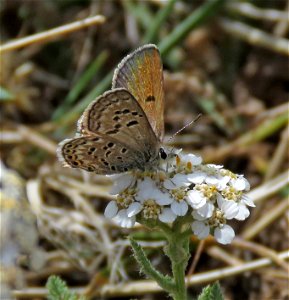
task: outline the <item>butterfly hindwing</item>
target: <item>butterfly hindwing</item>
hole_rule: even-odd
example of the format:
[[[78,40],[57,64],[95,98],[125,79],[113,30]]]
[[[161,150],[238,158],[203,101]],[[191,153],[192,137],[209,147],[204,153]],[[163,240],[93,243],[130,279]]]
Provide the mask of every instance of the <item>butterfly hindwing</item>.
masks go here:
[[[95,172],[98,174],[111,174],[125,172],[137,167],[141,169],[142,159],[141,153],[134,151],[131,147],[112,138],[104,135],[91,133],[91,136],[84,136],[71,139],[66,139],[59,144],[58,152],[57,152],[59,160],[64,162],[68,166],[75,168],[80,168],[90,172]]]

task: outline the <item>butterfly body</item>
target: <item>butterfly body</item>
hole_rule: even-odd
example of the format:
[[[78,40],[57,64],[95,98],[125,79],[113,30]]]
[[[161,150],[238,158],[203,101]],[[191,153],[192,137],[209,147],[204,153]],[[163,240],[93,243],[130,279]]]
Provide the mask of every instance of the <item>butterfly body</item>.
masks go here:
[[[114,76],[112,90],[105,92],[89,105],[78,122],[78,137],[62,141],[59,145],[57,153],[60,160],[64,161],[66,165],[75,168],[79,168],[99,174],[114,174],[136,169],[143,170],[154,169],[158,164],[160,153],[160,147],[163,136],[163,97],[162,66],[160,56],[155,45],[146,45],[124,58],[116,70]]]

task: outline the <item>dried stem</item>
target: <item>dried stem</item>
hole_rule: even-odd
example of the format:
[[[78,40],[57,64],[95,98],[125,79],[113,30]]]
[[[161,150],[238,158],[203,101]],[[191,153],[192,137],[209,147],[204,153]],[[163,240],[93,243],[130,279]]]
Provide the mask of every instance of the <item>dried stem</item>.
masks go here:
[[[257,271],[258,269],[270,266],[273,262],[267,258],[262,258],[248,262],[238,266],[222,268],[212,271],[194,274],[193,276],[187,278],[187,282],[188,286],[198,285],[218,280],[247,272],[248,271]],[[117,296],[142,295],[146,295],[150,293],[155,293],[163,291],[157,284],[156,282],[149,280],[140,280],[132,282],[122,284],[112,285],[106,285],[102,287],[97,290],[95,290],[94,297],[105,296]],[[13,296],[16,297],[25,299],[33,297],[45,297],[48,291],[44,288],[27,288],[29,289],[17,290],[13,290]],[[278,257],[281,259],[289,259],[289,251],[288,250],[278,253]],[[76,289],[70,289],[82,295],[85,289],[86,288],[78,288]]]
[[[230,11],[237,13],[243,16],[248,17],[255,19],[261,20],[278,21],[283,21],[289,23],[288,15],[284,12],[279,10],[273,9],[263,9],[255,6],[250,3],[240,2],[231,2],[226,5],[226,8]]]
[[[9,42],[0,47],[0,54],[9,51],[15,50],[33,44],[43,42],[47,42],[55,38],[74,31],[93,25],[97,24],[101,24],[105,22],[105,17],[100,15],[96,15],[98,16],[89,17],[82,20],[71,23],[52,29],[23,38],[12,41]]]
[[[289,56],[289,42],[286,38],[276,37],[256,28],[243,23],[222,18],[219,23],[221,27],[225,32],[241,39],[255,46],[263,47],[278,53],[283,54]]]
[[[269,210],[260,218],[256,221],[254,222],[254,226],[250,226],[244,230],[241,234],[242,238],[247,239],[245,240],[251,239],[253,238],[265,228],[267,227],[278,218],[286,212],[286,211],[289,207],[289,202],[288,197],[287,199],[283,199],[280,203]],[[287,179],[288,181],[288,176]]]

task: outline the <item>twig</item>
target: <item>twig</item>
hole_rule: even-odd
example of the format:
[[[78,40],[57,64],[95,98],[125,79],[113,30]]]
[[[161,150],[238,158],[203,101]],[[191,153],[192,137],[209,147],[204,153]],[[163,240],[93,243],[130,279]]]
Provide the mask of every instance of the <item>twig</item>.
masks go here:
[[[209,248],[206,251],[209,255],[215,259],[218,259],[232,266],[239,266],[243,264],[244,262],[239,258],[238,258],[227,251],[223,249],[218,246],[213,246]]]
[[[281,134],[281,138],[270,162],[266,172],[264,180],[266,181],[273,177],[274,175],[278,173],[283,162],[286,158],[288,149],[289,129],[289,124],[283,131]]]
[[[228,19],[222,18],[224,19],[220,19],[219,23],[221,27],[225,32],[241,39],[255,46],[263,47],[278,53],[283,54],[289,56],[289,40],[280,37],[276,37],[256,28],[237,21],[232,21]]]
[[[289,23],[288,15],[284,12],[279,10],[271,9],[265,9],[259,8],[249,3],[235,2],[231,2],[226,5],[227,9],[233,12],[238,13],[246,17],[249,17],[255,19],[261,20],[278,21],[283,21]]]
[[[277,255],[276,251],[273,250],[269,248],[254,242],[247,241],[237,237],[233,241],[231,245],[233,246],[237,246],[239,248],[247,249],[254,253],[255,253],[263,257],[267,257],[273,261],[282,268],[288,273],[289,273],[289,268],[287,263]]]
[[[288,31],[288,30],[289,25],[287,20],[280,20],[276,25],[273,31],[274,35],[279,36],[285,36]],[[287,0],[287,2],[286,6],[284,10],[288,18],[289,10],[289,1]]]
[[[47,181],[49,184],[53,184],[55,185],[57,183],[63,186],[65,185],[68,189],[72,189],[71,188],[84,195],[92,196],[96,196],[99,198],[108,199],[106,200],[111,200],[115,198],[114,196],[109,194],[109,190],[110,186],[108,184],[104,186],[104,183],[98,184],[94,182],[95,183],[85,183],[67,176],[63,176],[63,174],[59,174],[61,175],[56,178],[57,179],[49,178],[49,182]]]
[[[201,255],[201,254],[203,251],[205,243],[205,240],[201,240],[198,245],[197,249],[194,255],[193,261],[191,265],[187,274],[188,277],[190,277],[194,272]]]
[[[55,155],[57,146],[56,143],[44,136],[39,133],[31,128],[27,127],[23,125],[18,125],[18,130],[23,139],[38,147],[43,149],[53,155]]]
[[[280,190],[286,186],[289,182],[289,170],[286,170],[286,171],[277,176],[271,180],[255,188],[248,193],[247,196],[253,200],[255,204],[258,204],[262,202],[266,199],[273,195]]]
[[[244,134],[234,141],[224,146],[220,147],[216,149],[209,149],[205,152],[203,156],[205,161],[212,161],[216,162],[221,160],[231,153],[236,153],[257,142],[262,140],[276,132],[285,125],[288,121],[289,116],[287,110],[286,112],[278,116],[273,119],[265,120],[255,128],[248,132]]]
[[[229,267],[217,269],[212,271],[194,274],[193,276],[187,278],[188,286],[198,285],[222,279],[234,276],[248,271],[252,271],[257,270],[261,268],[267,267],[272,264],[271,260],[267,258],[262,258],[245,263],[239,266]],[[94,297],[105,296],[110,297],[136,295],[146,295],[149,293],[156,293],[162,291],[155,281],[147,280],[140,280],[132,282],[123,284],[113,285],[106,285],[95,291]],[[44,288],[27,288],[29,289],[18,290],[14,290],[12,294],[15,297],[21,298],[44,297],[47,295],[47,290]],[[289,251],[287,250],[277,254],[280,259],[289,259]],[[76,292],[79,294],[83,294],[85,288],[72,288],[71,290]]]
[[[11,41],[7,43],[0,47],[0,54],[8,51],[15,50],[19,48],[24,47],[36,43],[47,41],[51,39],[83,28],[96,24],[101,24],[105,22],[105,17],[100,15],[95,16],[91,17],[78,21],[74,22],[52,29],[23,38]]]
[[[281,215],[284,214],[289,207],[289,199],[287,198],[288,199],[283,199],[278,205],[274,206],[271,210],[266,212],[259,220],[254,223],[254,226],[250,226],[244,230],[242,234],[240,234],[242,238],[247,240],[251,239],[269,225]],[[287,179],[288,181],[288,176]]]

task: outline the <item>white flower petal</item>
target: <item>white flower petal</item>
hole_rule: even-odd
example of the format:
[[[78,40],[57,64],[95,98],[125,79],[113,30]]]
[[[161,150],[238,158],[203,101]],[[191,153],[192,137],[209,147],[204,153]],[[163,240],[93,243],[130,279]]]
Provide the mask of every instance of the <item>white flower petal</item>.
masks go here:
[[[181,158],[182,161],[187,162],[191,162],[193,166],[200,165],[202,162],[202,158],[203,157],[192,154],[186,154],[188,155],[183,155]]]
[[[218,190],[221,191],[225,189],[230,180],[230,177],[229,176],[225,176],[220,178],[219,179],[217,185]]]
[[[250,185],[249,181],[245,178],[244,177],[245,183],[245,191],[249,191],[250,189]]]
[[[195,184],[199,184],[203,183],[207,175],[203,172],[197,171],[196,172],[188,174],[187,177],[188,181]]]
[[[171,209],[175,215],[176,214],[178,216],[183,216],[187,213],[188,209],[188,205],[185,201],[177,202],[179,201],[174,201],[171,205]]]
[[[202,221],[204,221],[206,218],[198,214],[198,211],[194,210],[192,213],[192,217],[193,216],[195,220]]]
[[[130,186],[133,182],[135,180],[133,176],[129,174],[115,174],[117,175],[108,176],[114,180],[114,183],[112,189],[111,187],[110,193],[111,195],[115,195],[118,194]]]
[[[205,238],[209,235],[210,231],[210,227],[204,223],[200,221],[194,221],[191,226],[192,228],[193,233],[200,239],[204,239]]]
[[[144,180],[140,181],[138,181],[138,192],[135,198],[140,201],[142,202],[148,199],[153,198],[156,192],[159,191],[154,181],[150,178],[147,178],[147,176]]]
[[[216,228],[214,231],[214,236],[219,243],[224,244],[230,244],[234,238],[235,237],[235,233],[233,229],[228,224],[227,226],[226,224],[221,227],[223,228]]]
[[[114,219],[118,225],[119,224],[121,227],[126,228],[130,228],[134,226],[135,222],[135,216],[134,216],[130,218],[127,216],[127,212],[126,209],[121,209],[115,217]]]
[[[240,202],[242,202],[248,206],[252,207],[256,207],[256,206],[251,198],[246,195],[243,195],[242,197],[242,201]]]
[[[226,200],[224,199],[221,194],[217,193],[217,203],[219,208],[221,208],[224,202],[228,200]]]
[[[104,216],[107,218],[111,219],[111,218],[115,217],[118,211],[118,207],[115,201],[110,201],[106,207],[104,212]]]
[[[174,200],[169,193],[164,193],[160,191],[159,191],[155,194],[154,198],[157,204],[162,205],[167,205],[171,204]]]
[[[208,202],[206,204],[197,210],[198,214],[202,217],[206,219],[211,217],[213,214],[214,209],[214,205],[212,203]]]
[[[169,190],[177,188],[176,184],[170,179],[166,179],[163,184],[164,187]]]
[[[225,218],[229,220],[232,219],[238,214],[239,210],[239,206],[236,202],[227,200],[225,200],[222,204],[220,209],[224,214]]]
[[[161,211],[163,212],[159,215],[159,220],[162,222],[166,223],[170,223],[174,222],[177,216],[174,214],[170,208],[165,208]]]
[[[215,176],[210,175],[209,177],[208,175],[205,179],[205,182],[210,185],[217,185],[219,181],[218,178],[215,177]]]
[[[127,209],[127,216],[130,217],[131,217],[139,213],[142,209],[142,205],[138,202],[135,202],[131,203]]]
[[[239,209],[238,213],[234,218],[240,221],[242,221],[246,219],[250,215],[250,211],[248,209],[245,205],[239,204],[238,209]]]
[[[165,188],[169,190],[176,189],[182,187],[186,187],[192,184],[188,180],[188,175],[184,174],[177,173],[174,177],[170,179],[166,179],[163,184]]]
[[[187,199],[186,199],[190,206],[195,209],[198,209],[204,205],[205,205],[206,201],[206,199],[203,195],[203,194],[198,191],[194,190],[192,190],[187,193]]]
[[[180,187],[187,186],[191,185],[191,182],[188,181],[188,175],[186,174],[181,174],[179,173],[175,175],[172,179],[173,183],[175,184],[177,188]]]
[[[205,165],[210,168],[212,168],[216,170],[222,169],[223,167],[223,165],[209,164]]]
[[[246,179],[244,177],[240,177],[236,179],[231,181],[232,186],[236,189],[236,190],[241,191],[246,189]]]

